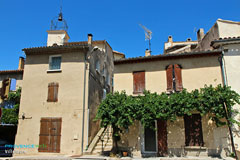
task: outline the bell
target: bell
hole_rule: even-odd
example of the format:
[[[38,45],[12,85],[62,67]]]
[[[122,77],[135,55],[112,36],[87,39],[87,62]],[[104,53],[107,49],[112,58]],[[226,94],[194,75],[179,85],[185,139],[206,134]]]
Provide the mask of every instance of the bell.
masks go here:
[[[62,21],[63,19],[62,13],[59,13],[58,21]]]

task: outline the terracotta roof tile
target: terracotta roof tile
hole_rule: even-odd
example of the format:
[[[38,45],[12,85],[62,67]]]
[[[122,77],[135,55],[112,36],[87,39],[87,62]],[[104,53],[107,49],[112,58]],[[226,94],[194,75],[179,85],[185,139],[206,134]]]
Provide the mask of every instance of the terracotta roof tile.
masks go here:
[[[142,62],[158,60],[168,59],[183,58],[194,57],[211,56],[217,55],[221,54],[222,51],[220,50],[216,50],[212,51],[208,50],[209,51],[192,52],[179,53],[169,54],[154,55],[150,56],[146,56],[142,57],[143,56],[130,58],[116,60],[115,59],[114,64],[131,63],[136,62]]]
[[[0,71],[0,74],[12,74],[19,73],[23,73],[24,70],[22,69],[20,70],[4,70]]]

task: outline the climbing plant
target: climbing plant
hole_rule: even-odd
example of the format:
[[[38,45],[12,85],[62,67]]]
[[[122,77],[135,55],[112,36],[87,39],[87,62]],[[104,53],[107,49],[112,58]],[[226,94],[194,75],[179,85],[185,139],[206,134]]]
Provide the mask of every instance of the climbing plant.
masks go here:
[[[121,92],[116,92],[108,94],[105,100],[103,100],[98,109],[98,114],[97,112],[96,119],[101,119],[101,126],[105,128],[110,125],[113,129],[113,135],[116,148],[117,146],[116,140],[117,142],[120,138],[119,133],[121,133],[122,129],[126,129],[133,124],[136,120],[140,121],[143,126],[147,127],[154,128],[153,122],[158,119],[174,121],[177,117],[181,117],[185,115],[190,115],[194,112],[198,111],[202,116],[208,114],[211,119],[215,122],[217,126],[227,125],[226,120],[227,115],[229,122],[240,124],[240,123],[234,120],[231,115],[234,114],[238,114],[237,110],[235,110],[231,107],[235,104],[240,104],[239,97],[240,99],[240,95],[238,94],[229,87],[219,85],[215,87],[211,85],[200,89],[196,89],[190,92],[184,89],[180,92],[169,94],[163,93],[159,94],[148,91],[144,91],[144,95],[134,96],[127,95],[125,91]]]
[[[21,92],[21,88],[19,88],[15,91],[17,92],[10,92],[8,96],[7,100],[6,100],[1,104],[2,112],[3,112],[2,114],[1,123],[8,124],[18,124],[18,117],[20,102]]]

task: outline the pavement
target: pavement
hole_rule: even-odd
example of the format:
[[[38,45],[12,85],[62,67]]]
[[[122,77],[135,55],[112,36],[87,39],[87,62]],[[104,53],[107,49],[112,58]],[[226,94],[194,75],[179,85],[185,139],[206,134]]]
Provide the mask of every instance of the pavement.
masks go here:
[[[234,160],[234,159],[229,157],[227,158],[222,159],[220,158],[202,157],[161,157],[145,158],[141,158],[123,157],[119,158],[113,157],[95,156],[91,155],[84,155],[86,156],[74,157],[75,158],[68,156],[32,156],[14,157],[9,157],[3,158],[5,157],[0,158],[0,160],[144,160],[142,159],[149,160]]]

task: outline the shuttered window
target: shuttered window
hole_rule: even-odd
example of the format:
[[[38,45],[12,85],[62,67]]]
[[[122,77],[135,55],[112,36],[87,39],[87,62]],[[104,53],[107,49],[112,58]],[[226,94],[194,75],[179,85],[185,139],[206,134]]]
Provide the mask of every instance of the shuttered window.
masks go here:
[[[136,71],[138,72],[133,72],[133,93],[135,94],[139,93],[143,93],[143,92],[145,89],[145,71]]]
[[[184,116],[185,134],[185,145],[188,146],[203,146],[204,144],[203,140],[202,127],[201,118],[200,114],[193,114],[190,116],[186,115]]]
[[[172,65],[168,65],[166,68],[167,85],[167,90],[168,92],[177,91],[181,91],[183,88],[182,82],[181,67],[179,64],[176,64]]]
[[[53,83],[49,83],[48,88],[48,97],[47,102],[57,102],[58,100],[58,92],[59,84],[54,82]]]
[[[2,82],[2,88],[0,88],[1,90],[0,94],[2,95],[0,95],[2,100],[5,100],[8,96],[8,94],[10,90],[10,79],[4,79]]]
[[[40,125],[39,145],[38,151],[41,152],[54,152],[59,153],[60,151],[61,130],[61,128],[62,118],[41,118]]]

